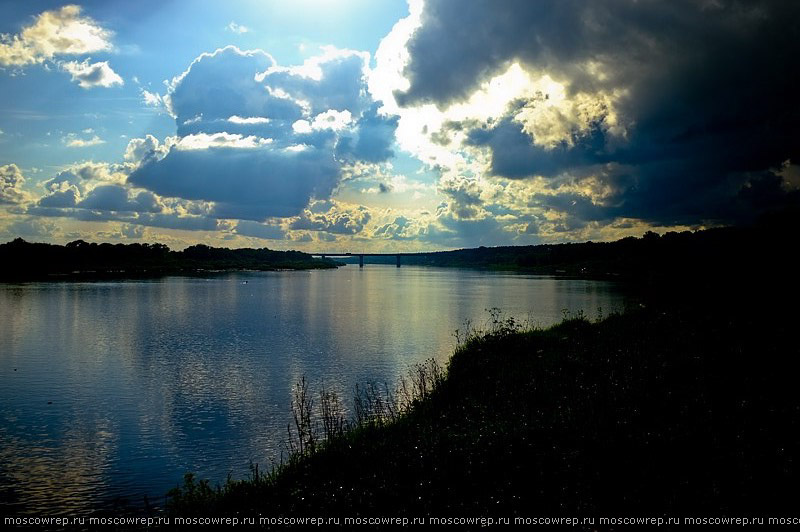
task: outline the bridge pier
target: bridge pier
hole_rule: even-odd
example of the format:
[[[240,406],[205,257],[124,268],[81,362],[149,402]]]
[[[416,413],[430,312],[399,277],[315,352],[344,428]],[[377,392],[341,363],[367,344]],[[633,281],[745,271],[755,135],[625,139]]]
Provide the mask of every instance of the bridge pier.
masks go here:
[[[364,267],[364,255],[359,255],[359,267],[362,268]]]
[[[401,266],[401,255],[398,254],[396,257],[396,264],[397,268],[400,268]]]

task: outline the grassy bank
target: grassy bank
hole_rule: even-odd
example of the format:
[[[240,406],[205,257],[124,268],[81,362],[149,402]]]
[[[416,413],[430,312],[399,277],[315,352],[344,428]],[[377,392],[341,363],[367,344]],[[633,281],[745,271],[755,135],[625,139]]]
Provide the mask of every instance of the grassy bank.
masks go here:
[[[337,402],[300,386],[296,399],[295,456],[274,471],[214,489],[191,478],[172,494],[169,510],[175,515],[458,515],[625,514],[784,514],[795,508],[800,489],[796,481],[800,416],[800,394],[796,385],[798,349],[791,316],[763,314],[765,309],[748,309],[741,313],[667,305],[639,309],[592,323],[578,316],[547,330],[522,331],[512,322],[496,320],[488,332],[469,335],[451,358],[445,375],[437,375],[434,366],[418,367],[405,395],[402,391],[389,402],[380,390],[361,391],[360,421],[347,428]],[[328,412],[315,413],[327,404]]]

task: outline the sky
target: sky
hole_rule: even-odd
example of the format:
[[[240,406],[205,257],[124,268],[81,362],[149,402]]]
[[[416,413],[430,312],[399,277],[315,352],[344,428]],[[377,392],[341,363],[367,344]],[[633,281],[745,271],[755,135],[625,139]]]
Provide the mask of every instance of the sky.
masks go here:
[[[177,250],[193,244],[315,251],[422,251],[470,247],[613,239],[750,222],[769,211],[798,204],[800,195],[800,116],[795,79],[800,61],[800,2],[709,0],[540,0],[279,0],[122,2],[112,0],[80,3],[0,1],[0,242],[19,237],[35,242],[162,242]]]

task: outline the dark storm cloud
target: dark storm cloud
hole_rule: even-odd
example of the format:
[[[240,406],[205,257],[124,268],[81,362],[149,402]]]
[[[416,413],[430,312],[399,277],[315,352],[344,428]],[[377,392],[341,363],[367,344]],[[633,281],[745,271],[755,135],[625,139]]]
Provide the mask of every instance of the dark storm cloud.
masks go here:
[[[102,185],[94,188],[82,201],[77,204],[78,208],[94,210],[125,212],[143,212],[156,213],[162,210],[155,196],[150,192],[145,191],[137,194],[132,198],[128,198],[128,192],[124,187],[117,185]],[[53,201],[39,203],[43,206],[56,206]],[[65,207],[70,205],[59,205]]]
[[[585,221],[607,221],[615,215],[614,209],[607,208],[593,203],[590,199],[583,195],[572,193],[550,194],[536,194],[531,198],[530,205],[550,209],[557,210],[566,213],[574,218]]]
[[[137,217],[128,219],[129,222],[147,226],[169,229],[185,230],[192,231],[214,231],[219,229],[219,221],[213,218],[202,216],[184,216],[168,213],[140,213]]]
[[[602,131],[595,129],[589,136],[579,139],[573,147],[563,144],[550,149],[533,144],[530,136],[523,132],[520,124],[507,117],[491,128],[477,128],[469,131],[466,143],[475,146],[486,146],[491,148],[491,169],[493,174],[510,178],[521,178],[537,175],[551,177],[562,173],[573,168],[610,161],[613,155],[604,152],[604,143]]]
[[[58,190],[40,199],[37,204],[41,207],[52,208],[74,208],[77,202],[75,189],[69,188],[63,191]]]
[[[422,25],[407,43],[411,58],[404,72],[411,82],[408,90],[396,95],[403,106],[429,102],[442,106],[464,99],[484,82],[516,61],[533,74],[547,74],[566,86],[567,96],[615,93],[615,114],[627,127],[626,135],[614,134],[601,118],[572,142],[553,147],[539,145],[511,116],[468,134],[468,144],[490,148],[493,174],[516,179],[538,174],[551,177],[603,163],[617,163],[628,168],[625,175],[602,175],[614,194],[602,202],[609,215],[632,217],[663,223],[743,220],[791,198],[774,172],[785,160],[800,161],[800,110],[793,76],[800,66],[800,2],[674,1],[635,2],[618,0],[486,1],[428,0],[423,11]],[[584,210],[595,218],[601,216],[593,208]]]
[[[45,206],[35,206],[27,209],[24,213],[36,216],[47,217],[60,217],[76,219],[80,221],[99,222],[112,221],[144,226],[193,231],[213,231],[219,229],[219,221],[215,218],[205,216],[187,215],[181,215],[174,213],[144,212],[138,213],[122,211],[104,211],[79,208],[68,208]]]
[[[488,217],[480,219],[461,219],[445,213],[437,219],[446,230],[440,231],[431,226],[424,238],[437,245],[452,247],[467,247],[508,245],[513,243],[511,234],[504,230],[503,225],[493,217]]]
[[[337,157],[358,160],[373,163],[383,162],[393,157],[394,153],[392,149],[399,117],[395,116],[385,116],[378,113],[379,103],[375,103],[365,111],[363,115],[358,121],[355,130],[355,138],[346,134],[342,135],[337,145]]]
[[[259,238],[264,239],[281,240],[286,238],[286,233],[280,226],[259,223],[247,220],[243,220],[238,222],[235,228],[235,233],[239,235]]]
[[[186,199],[214,201],[227,217],[259,220],[274,216],[285,217],[299,214],[312,196],[328,196],[338,180],[339,169],[331,154],[318,150],[287,151],[252,148],[212,148],[201,150],[184,150],[173,148],[163,160],[147,162],[131,174],[129,182],[153,191],[162,196],[179,197]]]

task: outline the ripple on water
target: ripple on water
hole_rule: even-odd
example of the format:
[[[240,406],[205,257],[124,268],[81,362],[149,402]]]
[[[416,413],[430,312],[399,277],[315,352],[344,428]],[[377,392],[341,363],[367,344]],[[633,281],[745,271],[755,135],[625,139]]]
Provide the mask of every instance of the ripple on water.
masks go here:
[[[119,505],[121,500],[139,506],[146,495],[156,502],[190,470],[215,481],[247,475],[250,463],[268,464],[279,458],[290,417],[291,386],[304,375],[314,387],[322,384],[348,398],[356,382],[395,382],[411,364],[434,356],[444,361],[453,348],[453,331],[469,319],[480,325],[487,317],[486,309],[497,307],[518,318],[532,317],[544,326],[559,320],[564,308],[593,315],[600,306],[606,312],[623,307],[624,295],[612,284],[471,271],[370,265],[362,269],[350,266],[334,271],[242,273],[204,279],[175,277],[137,282],[0,284],[0,504],[7,510],[88,512]]]

